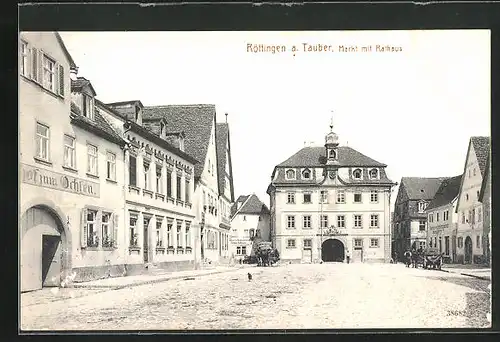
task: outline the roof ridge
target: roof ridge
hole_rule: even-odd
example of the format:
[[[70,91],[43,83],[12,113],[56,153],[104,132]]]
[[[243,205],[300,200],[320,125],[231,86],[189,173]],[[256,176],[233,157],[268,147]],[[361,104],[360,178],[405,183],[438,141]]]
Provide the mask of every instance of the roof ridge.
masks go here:
[[[160,105],[144,106],[144,108],[160,108],[177,107],[197,107],[201,106],[214,107],[217,105],[213,104],[170,104],[168,105]]]

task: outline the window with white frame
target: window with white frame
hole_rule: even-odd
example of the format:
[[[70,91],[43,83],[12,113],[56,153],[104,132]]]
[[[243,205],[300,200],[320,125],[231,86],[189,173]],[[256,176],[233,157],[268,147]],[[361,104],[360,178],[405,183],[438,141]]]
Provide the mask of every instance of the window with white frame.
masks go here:
[[[481,222],[482,220],[482,212],[481,207],[478,207],[477,210],[477,222]]]
[[[481,248],[481,237],[482,236],[478,235],[476,237],[476,248]]]
[[[447,215],[449,215],[449,211],[447,210],[443,212],[443,221],[447,221],[449,216]]]
[[[138,247],[138,238],[137,221],[138,217],[134,215],[130,215],[129,222],[129,234],[130,238],[129,242],[129,246],[134,247]]]
[[[295,216],[287,216],[287,228],[290,229],[294,229],[295,227]]]
[[[374,190],[373,189],[370,193],[370,202],[373,203],[377,203],[378,201],[378,191]]]
[[[98,149],[95,145],[88,144],[87,147],[87,172],[92,175],[97,175],[98,173]]]
[[[378,228],[379,226],[379,215],[377,214],[371,214],[370,217],[370,228]]]
[[[345,228],[345,215],[338,215],[337,218],[337,227],[340,228]]]
[[[338,190],[337,193],[337,198],[336,202],[339,203],[345,203],[345,190]]]
[[[354,241],[354,247],[362,247],[362,239],[358,238],[355,238]]]
[[[156,247],[163,247],[162,228],[162,219],[157,217],[156,220]]]
[[[440,220],[440,214],[438,211],[436,214],[436,222],[439,222]]]
[[[295,248],[296,246],[296,240],[294,239],[288,239],[287,242],[287,248]]]
[[[246,247],[247,246],[241,246],[241,253],[242,255],[246,255],[247,254]]]
[[[461,214],[461,218],[462,224],[465,224],[465,212],[462,212]]]
[[[45,161],[49,161],[49,156],[50,136],[50,132],[49,127],[40,123],[37,123],[36,132],[36,157]]]
[[[328,203],[328,191],[326,190],[322,190],[320,193],[321,203],[325,204]]]
[[[419,249],[425,249],[425,243],[427,242],[423,241],[419,241]]]
[[[303,196],[303,202],[309,204],[307,203],[311,203],[311,193],[304,193]]]
[[[376,169],[371,169],[369,173],[370,180],[371,179],[377,179],[378,177],[378,170]]]
[[[418,203],[418,209],[419,213],[423,213],[425,210],[427,206],[427,203],[422,201]]]
[[[426,221],[424,220],[419,220],[419,230],[421,231],[425,231],[426,227]]]
[[[95,210],[86,209],[86,214],[86,228],[85,226],[87,239],[86,246],[91,247],[95,247],[99,246],[99,241],[97,223],[97,216],[98,212]]]
[[[191,231],[190,227],[191,223],[190,222],[186,222],[185,227],[185,244],[186,248],[190,248],[191,246]]]
[[[303,248],[306,249],[311,249],[312,247],[312,240],[310,239],[304,239],[303,242]]]
[[[50,58],[46,55],[44,53],[43,58],[43,86],[47,89],[55,93],[56,91],[56,65],[55,61]]]
[[[463,237],[458,237],[457,240],[457,244],[458,248],[463,248]]]
[[[162,181],[163,177],[162,176],[162,165],[158,164],[155,164],[156,174],[156,192],[160,194],[164,193],[163,192],[163,186]]]
[[[116,154],[113,153],[108,151],[106,154],[107,175],[107,179],[115,181],[116,179]]]
[[[311,228],[311,216],[309,215],[305,215],[307,216],[303,216],[303,228]]]
[[[187,179],[185,181],[185,201],[186,203],[190,203],[191,198],[190,197],[190,192],[191,188],[190,185],[190,181],[191,180]]]
[[[28,77],[29,77],[28,70],[29,52],[29,48],[27,43],[23,41],[21,41],[20,46],[20,71],[21,75]]]
[[[182,222],[178,221],[177,222],[177,245],[178,249],[180,246],[182,249],[182,241],[181,234],[182,226]]]
[[[355,169],[352,174],[354,179],[361,179],[362,177],[362,170],[360,169]]]
[[[143,164],[144,182],[144,189],[149,190],[150,186],[149,185],[149,179],[150,163],[145,161]]]
[[[129,185],[132,186],[137,186],[137,161],[136,156],[132,155],[131,155],[129,157]]]
[[[82,94],[82,109],[83,115],[89,119],[93,120],[94,118],[94,101],[92,97],[86,94]]]
[[[475,224],[476,215],[476,211],[475,208],[473,208],[471,214],[471,223],[474,224]]]
[[[290,192],[288,193],[287,194],[287,203],[290,204],[294,204],[295,202],[295,193]]]
[[[113,247],[113,240],[111,222],[111,213],[102,213],[101,220],[101,230],[102,246],[105,247]]]
[[[167,197],[172,198],[172,171],[169,169],[167,169],[167,174],[166,178],[167,186]],[[203,202],[204,206],[206,202],[206,198],[204,190],[203,192]]]
[[[373,248],[378,248],[379,246],[379,239],[377,238],[370,238],[370,247]]]
[[[355,192],[354,195],[354,203],[362,203],[362,193],[360,192]]]
[[[286,179],[291,180],[296,178],[295,175],[295,170],[291,169],[290,169],[286,171],[285,176],[286,174]]]
[[[177,174],[176,181],[176,199],[180,201],[182,200],[181,185],[182,180],[182,176],[179,174]],[[211,205],[213,206],[213,199]]]
[[[354,228],[362,228],[362,215],[354,215]]]
[[[64,166],[67,167],[75,169],[76,167],[76,159],[75,142],[75,138],[71,136],[67,135],[64,135]]]
[[[431,213],[430,215],[429,213],[428,220],[428,221],[432,223],[433,221],[433,213]]]
[[[309,169],[305,169],[304,171],[303,169],[302,175],[304,179],[310,179],[311,177],[311,171]]]
[[[328,226],[328,215],[321,215],[321,227],[323,228],[327,228]]]
[[[167,222],[167,247],[173,247],[173,228],[173,219],[168,219]]]

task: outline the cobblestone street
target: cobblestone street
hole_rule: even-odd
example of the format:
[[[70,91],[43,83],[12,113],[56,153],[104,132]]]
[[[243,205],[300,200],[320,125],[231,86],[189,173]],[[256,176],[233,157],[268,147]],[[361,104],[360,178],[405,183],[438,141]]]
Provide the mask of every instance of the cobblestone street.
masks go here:
[[[439,271],[407,268],[401,264],[333,264],[283,265],[277,267],[240,269],[230,272],[188,278],[115,290],[63,289],[66,293],[56,301],[40,304],[36,300],[24,301],[21,296],[21,330],[112,330],[225,329],[281,329],[406,328],[449,328],[472,327],[479,328],[489,326],[487,315],[490,311],[489,281]],[[46,289],[43,295],[49,296],[56,293]],[[246,272],[251,272],[254,278],[249,282]]]

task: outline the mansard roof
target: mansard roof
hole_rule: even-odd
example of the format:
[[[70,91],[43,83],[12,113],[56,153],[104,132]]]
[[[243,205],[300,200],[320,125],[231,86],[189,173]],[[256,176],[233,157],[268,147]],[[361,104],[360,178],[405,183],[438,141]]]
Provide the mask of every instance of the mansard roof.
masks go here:
[[[304,147],[285,161],[277,165],[279,167],[313,167],[326,165],[326,152],[325,147]],[[339,146],[338,149],[339,166],[344,167],[350,166],[369,167],[371,166],[376,167],[386,167],[387,165],[379,162],[367,156],[366,156],[352,148],[347,146]]]
[[[212,128],[216,113],[215,105],[211,104],[197,104],[195,105],[174,105],[150,106],[144,107],[143,114],[143,118],[165,118],[167,121],[167,132],[178,132],[182,131],[186,132],[185,145],[186,152],[194,157],[200,163],[195,164],[194,178],[199,178],[203,172]]]

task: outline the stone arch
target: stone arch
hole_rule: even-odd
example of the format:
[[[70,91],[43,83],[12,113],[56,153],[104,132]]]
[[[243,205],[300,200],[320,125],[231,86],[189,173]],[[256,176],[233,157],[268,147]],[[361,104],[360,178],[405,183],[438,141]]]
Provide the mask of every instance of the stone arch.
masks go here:
[[[343,262],[345,255],[345,244],[339,239],[334,238],[330,238],[323,241],[322,246],[322,260],[326,262]]]
[[[71,231],[68,225],[68,221],[63,211],[52,201],[42,197],[38,197],[26,202],[21,206],[21,219],[26,214],[29,209],[34,208],[39,208],[44,210],[52,216],[56,222],[58,227],[57,228],[61,235],[62,251],[62,270],[63,278],[70,275],[72,268],[72,236]],[[21,226],[21,240],[28,230],[29,227]]]

